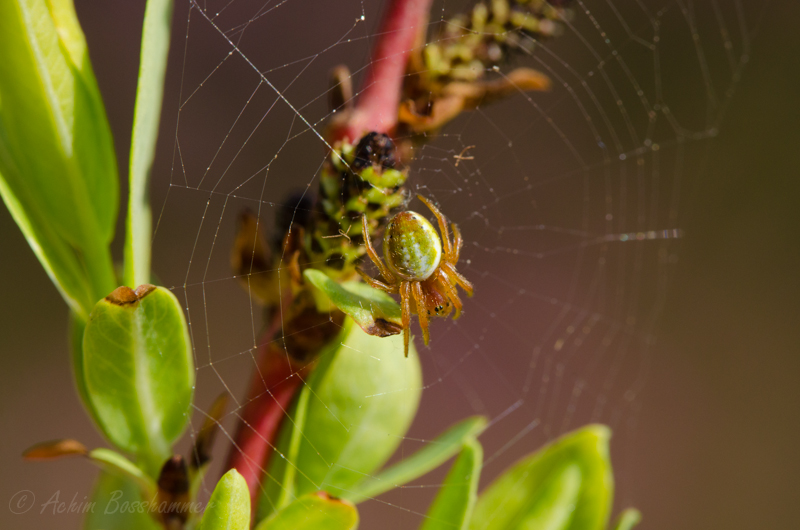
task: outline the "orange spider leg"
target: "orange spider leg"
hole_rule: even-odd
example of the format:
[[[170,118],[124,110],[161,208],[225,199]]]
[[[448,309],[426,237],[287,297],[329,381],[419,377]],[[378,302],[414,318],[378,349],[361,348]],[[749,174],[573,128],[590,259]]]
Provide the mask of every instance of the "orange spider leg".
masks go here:
[[[452,275],[456,283],[464,289],[468,296],[472,296],[474,291],[474,287],[466,278],[456,271],[454,266],[450,263],[444,263],[440,266],[448,275]]]
[[[449,229],[446,219],[437,207],[433,203],[423,196],[418,194],[417,197],[432,211],[436,218],[442,235],[443,250],[446,259],[450,259],[452,252]]]
[[[452,227],[454,235],[453,250],[453,254],[452,259],[448,262],[455,264],[459,259],[461,250],[463,246],[463,239],[461,235],[460,231],[455,223],[452,223]]]
[[[453,317],[454,320],[459,318],[462,308],[463,307],[457,292],[453,286],[453,282],[450,278],[445,270],[440,269],[438,278],[436,280],[444,293],[452,303],[455,309],[455,313]]]
[[[410,330],[411,308],[411,291],[409,282],[402,282],[399,289],[401,300],[401,312],[404,335],[404,351],[405,357],[408,357],[408,351]]]
[[[359,267],[355,268],[365,282],[372,287],[381,290],[390,294],[397,294],[399,291],[399,286],[395,284],[390,285],[375,279],[371,277],[364,271]]]
[[[373,247],[369,235],[369,230],[366,215],[362,215],[362,225],[364,242],[367,253],[380,272],[383,277],[389,284],[393,284],[397,281],[394,276],[384,264]]]
[[[414,282],[413,287],[413,294],[419,320],[420,327],[422,331],[425,346],[429,345],[429,322],[426,305],[425,304],[425,296],[420,282]]]

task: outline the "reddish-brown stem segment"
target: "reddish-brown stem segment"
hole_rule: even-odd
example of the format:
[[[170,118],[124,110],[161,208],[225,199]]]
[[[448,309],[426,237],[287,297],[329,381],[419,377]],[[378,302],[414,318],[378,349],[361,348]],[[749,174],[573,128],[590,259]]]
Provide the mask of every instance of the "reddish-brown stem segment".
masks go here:
[[[302,376],[307,370],[291,361],[287,356],[285,349],[281,347],[282,340],[271,340],[278,334],[280,318],[276,318],[271,328],[264,336],[268,342],[261,346],[257,362],[258,368],[252,378],[248,395],[248,401],[243,408],[234,438],[235,446],[231,449],[226,469],[235,468],[245,478],[254,502],[258,491],[258,487],[268,463],[269,454],[274,444],[281,421],[286,414],[293,397],[303,381]]]
[[[417,45],[420,34],[424,35],[432,0],[390,0],[387,6],[370,63],[356,107],[348,120],[331,133],[332,140],[338,140],[347,137],[352,142],[356,142],[367,132],[391,133],[397,123],[398,109],[400,101],[402,84],[411,50]]]

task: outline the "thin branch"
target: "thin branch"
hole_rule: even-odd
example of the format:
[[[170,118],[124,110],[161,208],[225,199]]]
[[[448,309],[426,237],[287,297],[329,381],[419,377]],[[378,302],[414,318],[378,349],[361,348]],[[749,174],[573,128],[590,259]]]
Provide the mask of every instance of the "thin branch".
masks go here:
[[[352,142],[357,142],[366,132],[374,132],[390,134],[396,126],[402,85],[410,53],[417,46],[423,44],[432,0],[391,0],[387,6],[369,68],[355,108],[346,121],[330,132],[332,140],[347,138]]]

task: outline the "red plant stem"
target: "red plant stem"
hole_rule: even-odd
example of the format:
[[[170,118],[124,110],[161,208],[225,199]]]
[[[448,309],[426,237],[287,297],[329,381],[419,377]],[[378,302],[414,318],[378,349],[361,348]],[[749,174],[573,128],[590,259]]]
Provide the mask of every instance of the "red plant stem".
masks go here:
[[[235,445],[230,452],[226,469],[235,468],[245,479],[250,491],[251,498],[255,501],[271,450],[277,437],[278,428],[287,411],[293,397],[303,381],[307,368],[296,364],[288,357],[280,340],[272,340],[279,330],[280,318],[275,318],[270,328],[264,336],[267,342],[261,346],[258,361],[258,367],[251,380],[247,403],[243,409],[234,439]]]
[[[391,0],[386,9],[369,68],[365,77],[356,107],[346,123],[331,133],[334,141],[347,137],[352,142],[357,142],[366,132],[390,133],[396,125],[402,85],[410,53],[417,43],[420,35],[424,35],[432,0]]]

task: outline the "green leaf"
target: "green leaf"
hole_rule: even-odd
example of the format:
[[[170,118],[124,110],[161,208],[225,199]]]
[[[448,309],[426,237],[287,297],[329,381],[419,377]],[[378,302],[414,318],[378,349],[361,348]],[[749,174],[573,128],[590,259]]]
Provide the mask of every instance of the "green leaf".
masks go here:
[[[127,478],[113,473],[101,472],[93,492],[90,502],[91,510],[87,510],[83,525],[84,530],[159,530],[163,528],[150,514],[150,505],[141,505],[133,504],[151,501],[152,499],[144,499],[137,485]]]
[[[346,497],[352,488],[382,465],[392,454],[404,436],[416,412],[421,392],[421,372],[418,358],[413,348],[409,357],[404,358],[402,337],[379,338],[366,334],[346,318],[342,342],[332,344],[329,350],[322,353],[318,365],[307,382],[309,395],[304,421],[298,408],[293,412],[292,421],[284,421],[276,450],[272,455],[263,483],[264,491],[259,506],[261,515],[266,516],[300,496],[323,489],[338,497]],[[286,464],[279,461],[295,452],[291,446],[300,437],[295,457]],[[294,437],[285,431],[299,430]],[[286,475],[291,488],[286,488]]]
[[[125,284],[132,288],[151,281],[150,272],[152,229],[152,218],[148,195],[149,175],[154,157],[163,96],[163,88],[169,48],[171,22],[173,5],[171,0],[148,0],[144,17],[138,82],[131,142],[129,178],[129,204],[126,225],[125,264]]]
[[[197,530],[248,530],[250,526],[250,497],[248,488],[244,478],[234,469],[230,469],[218,482],[213,492]]]
[[[614,526],[614,530],[630,530],[640,523],[641,519],[641,513],[636,509],[632,508],[628,508],[621,513]]]
[[[151,498],[155,495],[157,488],[155,481],[136,465],[125,457],[114,451],[106,448],[96,448],[88,453],[88,457],[108,472],[121,476],[126,477],[139,486],[141,490],[147,498]]]
[[[94,288],[78,260],[73,248],[42,219],[33,212],[26,212],[25,206],[20,202],[4,178],[2,167],[3,150],[4,148],[2,136],[0,136],[0,193],[9,211],[50,279],[73,312],[77,314],[79,319],[85,321],[95,299]],[[0,135],[2,135],[2,124],[0,124]]]
[[[373,288],[361,282],[348,282],[344,284],[340,284],[334,281],[321,271],[309,268],[304,271],[304,278],[326,296],[319,305],[332,304],[349,316],[368,334],[383,337],[398,334],[402,331],[401,309],[395,300],[388,294]]]
[[[83,364],[83,337],[85,329],[85,321],[80,318],[75,312],[71,312],[69,328],[70,332],[70,345],[72,365],[72,370],[79,396],[84,406],[97,425],[99,423],[86,389]]]
[[[86,385],[83,358],[83,339],[86,323],[74,311],[70,313],[70,344],[73,376],[82,404],[98,428],[102,429],[101,423],[93,404],[89,397]]]
[[[114,233],[119,197],[116,163],[110,131],[89,59],[85,41],[70,0],[8,0],[0,3],[0,194],[45,269],[73,310],[85,320],[95,301],[115,287],[113,266],[108,246]]]
[[[478,500],[470,526],[472,530],[484,529],[499,530],[504,529],[533,528],[545,530],[603,530],[606,526],[613,494],[613,480],[609,458],[608,443],[611,434],[607,427],[599,425],[590,425],[560,438],[519,462],[494,481]]]
[[[521,514],[521,523],[517,526],[521,528],[538,528],[552,530],[571,528],[582,528],[571,524],[572,514],[578,504],[582,478],[579,466],[573,463],[565,466],[554,471],[543,484],[537,495],[537,502],[529,507],[526,513]]]
[[[331,497],[324,492],[305,494],[271,517],[257,525],[256,530],[349,530],[357,528],[359,519],[357,511],[353,505],[348,502]]]
[[[466,530],[477,498],[477,490],[482,464],[483,453],[481,445],[472,437],[466,441],[461,452],[451,468],[446,478],[424,520],[421,530],[446,530],[453,529]]]
[[[289,412],[290,424],[281,429],[278,440],[277,448],[286,448],[286,453],[282,453],[279,457],[273,453],[270,468],[270,477],[282,477],[280,481],[270,480],[262,487],[265,493],[260,497],[257,520],[271,514],[280,507],[284,507],[290,504],[294,498],[295,482],[298,470],[295,464],[303,436],[311,391],[309,385],[303,385]]]
[[[441,465],[456,454],[469,438],[478,436],[484,429],[487,423],[486,418],[479,416],[474,416],[461,421],[427,444],[420,450],[396,464],[380,472],[377,476],[367,479],[356,486],[346,497],[356,504],[403,485],[424,475]]]
[[[150,285],[143,285],[133,291],[126,287],[120,287],[96,305],[86,326],[83,342],[83,365],[86,389],[103,431],[114,444],[143,458],[148,472],[153,477],[158,476],[161,465],[171,454],[170,443],[179,437],[188,421],[194,383],[193,353],[183,312],[177,299],[168,290]]]

